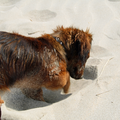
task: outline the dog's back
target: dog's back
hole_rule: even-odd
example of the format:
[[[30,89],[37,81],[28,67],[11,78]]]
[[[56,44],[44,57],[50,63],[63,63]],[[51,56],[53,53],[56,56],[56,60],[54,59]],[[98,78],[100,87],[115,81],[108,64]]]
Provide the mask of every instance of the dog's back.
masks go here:
[[[34,72],[30,74],[35,74],[36,71],[34,70],[39,67],[41,62],[39,54],[39,47],[41,46],[41,42],[34,38],[30,38],[24,37],[20,35],[12,33],[2,32],[0,32],[0,88],[5,86],[9,86],[13,85],[16,81],[17,80],[22,78],[26,74],[30,72],[30,71],[33,71]]]
[[[60,55],[49,42],[53,40],[55,38],[50,38],[49,41],[45,39],[45,37],[34,38],[22,36],[18,34],[14,33],[0,32],[0,89],[4,89],[13,85],[16,83],[19,83],[18,87],[26,87],[26,89],[29,85],[29,88],[40,88],[43,86],[49,89],[56,89],[63,88],[69,80],[69,74],[66,69],[66,65],[65,61],[62,60]],[[64,91],[67,92],[68,90],[68,86]]]

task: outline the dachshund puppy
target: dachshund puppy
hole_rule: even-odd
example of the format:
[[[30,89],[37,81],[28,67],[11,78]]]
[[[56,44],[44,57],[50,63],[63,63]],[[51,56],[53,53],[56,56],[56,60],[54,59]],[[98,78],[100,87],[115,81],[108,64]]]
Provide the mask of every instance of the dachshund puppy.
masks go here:
[[[61,27],[57,27],[52,34],[45,34],[39,37],[35,38],[30,37],[26,37],[16,33],[0,32],[0,89],[3,90],[8,90],[11,86],[17,87],[22,89],[23,93],[27,96],[36,100],[40,100],[44,101],[42,89],[40,88],[44,87],[51,90],[55,90],[63,88],[64,92],[67,93],[70,85],[70,76],[76,79],[80,79],[83,74],[86,61],[89,58],[91,45],[92,37],[88,30],[85,32],[81,30],[72,27],[68,28],[64,28],[63,26]]]

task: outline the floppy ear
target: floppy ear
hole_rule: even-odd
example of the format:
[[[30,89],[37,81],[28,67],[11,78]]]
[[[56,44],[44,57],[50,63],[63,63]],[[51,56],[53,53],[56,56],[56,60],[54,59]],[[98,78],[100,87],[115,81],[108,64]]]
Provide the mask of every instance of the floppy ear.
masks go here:
[[[89,33],[89,29],[87,29],[85,33],[86,33],[87,39],[90,44],[92,43],[92,34]]]
[[[86,64],[85,63],[89,57],[89,55],[90,49],[86,46],[90,46],[89,45],[87,45],[91,43],[86,44],[88,43],[83,43],[85,44],[81,45],[81,52],[82,64]]]
[[[89,36],[85,34],[83,35],[77,35],[76,38],[77,48],[78,46],[77,50],[78,48],[79,57],[82,63],[83,66],[89,57],[89,54],[91,46],[91,40],[89,40]]]

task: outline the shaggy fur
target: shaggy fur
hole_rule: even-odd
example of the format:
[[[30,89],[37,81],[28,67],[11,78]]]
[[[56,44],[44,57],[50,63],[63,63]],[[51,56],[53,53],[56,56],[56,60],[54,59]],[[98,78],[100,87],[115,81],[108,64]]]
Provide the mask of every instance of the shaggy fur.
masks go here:
[[[10,87],[14,86],[22,89],[23,93],[27,95],[27,96],[37,100],[41,100],[44,101],[43,95],[41,87],[45,87],[48,89],[54,90],[58,89],[63,88],[64,92],[67,93],[70,85],[70,74],[73,78],[78,79],[82,76],[84,69],[87,58],[88,59],[90,51],[91,46],[92,36],[89,32],[89,31],[84,32],[78,29],[74,28],[69,28],[57,27],[53,34],[45,34],[40,37],[36,38],[27,37],[14,33],[0,32],[0,89],[2,90],[6,90]],[[62,43],[61,45],[58,41],[56,41],[55,37],[59,38]]]

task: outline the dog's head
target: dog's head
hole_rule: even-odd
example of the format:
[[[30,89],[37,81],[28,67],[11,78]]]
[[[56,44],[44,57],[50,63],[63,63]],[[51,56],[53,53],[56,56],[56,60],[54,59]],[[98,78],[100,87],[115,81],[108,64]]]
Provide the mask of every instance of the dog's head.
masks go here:
[[[76,79],[78,79],[82,77],[84,71],[85,65],[86,62],[89,57],[90,53],[92,39],[92,35],[89,32],[89,30],[86,30],[86,32],[83,31],[72,27],[68,28],[58,27],[56,28],[58,29],[54,30],[54,35],[52,36],[55,36],[59,38],[63,45],[65,49],[67,61],[67,68],[70,74],[70,76]]]

